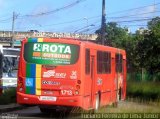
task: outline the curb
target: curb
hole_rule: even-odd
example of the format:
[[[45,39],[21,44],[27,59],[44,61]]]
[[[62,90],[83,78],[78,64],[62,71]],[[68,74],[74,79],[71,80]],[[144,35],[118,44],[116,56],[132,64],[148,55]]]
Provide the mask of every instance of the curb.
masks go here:
[[[21,110],[19,109],[27,108],[27,107],[22,105],[16,104],[10,104],[8,105],[0,105],[0,113],[8,112],[8,111]]]

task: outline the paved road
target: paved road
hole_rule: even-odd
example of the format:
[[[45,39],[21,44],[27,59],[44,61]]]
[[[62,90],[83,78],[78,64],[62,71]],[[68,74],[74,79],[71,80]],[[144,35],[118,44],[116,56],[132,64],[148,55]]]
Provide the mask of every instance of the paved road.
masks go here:
[[[54,119],[59,118],[69,118],[67,119],[74,118],[79,118],[82,116],[80,115],[76,116],[71,113],[68,117],[62,112],[56,113],[41,113],[41,112],[37,106],[32,106],[34,107],[28,107],[24,109],[14,111],[3,113],[0,116],[0,117],[5,116],[10,117],[13,119],[17,119],[16,118],[20,119],[46,119],[50,118]],[[105,107],[100,109],[98,113],[158,113],[158,119],[160,116],[160,105],[155,105],[143,104],[132,102],[124,101],[119,103],[117,108],[115,108],[108,106],[107,108]],[[15,117],[15,118],[13,118],[11,117]]]
[[[61,118],[66,118],[64,119],[69,118],[67,119],[73,118],[77,118],[81,116],[79,115],[78,117],[76,114],[76,116],[72,114],[69,116],[62,111],[56,112],[56,114],[54,113],[41,113],[40,108],[39,110],[38,106],[34,106],[32,107],[28,107],[24,109],[14,111],[3,113],[0,115],[1,119],[3,115],[4,116],[8,117],[13,118],[13,117],[17,119],[17,118],[20,119],[46,119],[50,118],[54,119]]]

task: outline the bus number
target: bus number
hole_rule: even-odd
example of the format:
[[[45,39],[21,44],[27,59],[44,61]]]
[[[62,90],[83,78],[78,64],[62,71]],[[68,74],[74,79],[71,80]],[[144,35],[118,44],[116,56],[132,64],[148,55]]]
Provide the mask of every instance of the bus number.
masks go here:
[[[72,95],[72,90],[61,90],[61,94],[64,95]]]

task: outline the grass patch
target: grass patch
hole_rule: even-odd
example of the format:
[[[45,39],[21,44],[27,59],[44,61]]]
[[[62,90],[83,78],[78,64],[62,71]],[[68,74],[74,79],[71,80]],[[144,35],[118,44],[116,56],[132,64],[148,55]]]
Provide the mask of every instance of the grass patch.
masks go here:
[[[5,89],[2,95],[0,95],[0,105],[8,104],[12,103],[16,103],[16,88],[7,88],[9,89]]]
[[[158,101],[159,103],[160,99],[160,82],[138,82],[128,81],[127,84],[127,97],[130,98],[136,98],[140,100],[147,101]]]
[[[100,113],[160,113],[160,106],[156,105],[144,104],[136,102],[124,101],[123,102],[119,102],[118,105],[118,107],[116,108],[111,107],[107,106],[106,108],[102,108],[97,112]]]

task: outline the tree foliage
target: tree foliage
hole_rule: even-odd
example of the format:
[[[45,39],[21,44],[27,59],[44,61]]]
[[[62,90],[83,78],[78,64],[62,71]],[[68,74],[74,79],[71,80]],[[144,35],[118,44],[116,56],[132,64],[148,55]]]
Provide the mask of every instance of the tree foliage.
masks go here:
[[[127,59],[129,71],[139,71],[143,68],[144,69],[152,74],[159,73],[160,71],[160,47],[160,17],[157,17],[148,22],[148,29],[145,29],[137,30],[136,33],[128,33],[126,28],[123,28],[117,25],[117,23],[113,22],[107,23],[105,31],[106,31],[106,36],[105,45],[107,45],[120,48],[125,49],[127,53]],[[98,34],[97,42],[100,43],[101,41],[101,31],[100,29],[95,32]]]
[[[139,58],[139,66],[144,68],[148,71],[153,74],[156,73],[160,72],[160,57],[159,53],[160,49],[160,18],[158,17],[157,17],[153,19],[149,22],[148,23],[148,30],[144,31],[141,35],[143,38],[144,39],[140,39],[137,46],[136,51],[137,49],[137,55]]]
[[[123,48],[122,44],[126,42],[124,41],[128,39],[128,35],[126,29],[122,28],[117,25],[118,24],[114,22],[110,22],[106,25],[105,32],[106,32],[105,39],[105,45],[107,45],[115,47],[119,46],[119,47]],[[98,38],[97,39],[98,43],[101,43],[101,29],[100,29],[95,32],[98,34]]]

